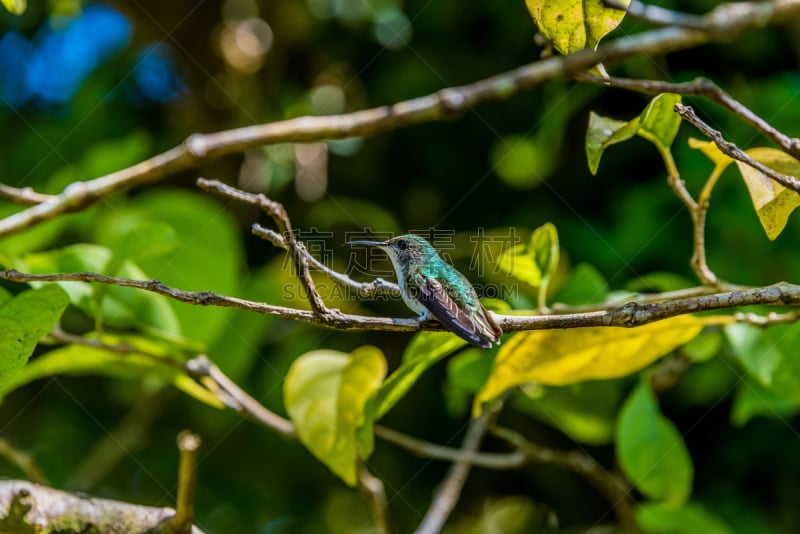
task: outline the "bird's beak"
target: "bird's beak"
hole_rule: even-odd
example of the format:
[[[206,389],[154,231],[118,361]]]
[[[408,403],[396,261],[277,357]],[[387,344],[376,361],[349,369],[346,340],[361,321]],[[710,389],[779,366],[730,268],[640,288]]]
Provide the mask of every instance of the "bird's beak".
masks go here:
[[[371,246],[384,247],[388,245],[384,242],[381,242],[365,240],[354,241],[347,242],[344,244],[351,245],[366,245]]]

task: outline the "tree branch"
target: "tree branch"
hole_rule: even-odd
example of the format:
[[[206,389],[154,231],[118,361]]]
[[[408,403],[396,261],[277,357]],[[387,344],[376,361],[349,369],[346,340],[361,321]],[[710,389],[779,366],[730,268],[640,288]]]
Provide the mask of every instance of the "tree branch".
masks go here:
[[[456,460],[450,468],[447,475],[439,487],[429,508],[416,531],[416,534],[438,534],[441,530],[455,507],[472,466],[466,459]],[[497,415],[496,410],[485,410],[479,417],[472,420],[469,425],[460,449],[463,454],[474,454],[479,448],[485,434]]]
[[[249,395],[224,374],[218,367],[205,356],[202,355],[187,362],[186,367],[196,377],[209,379],[230,399],[234,401],[233,408],[248,415],[257,422],[269,428],[288,439],[296,439],[296,433],[291,421],[280,416],[269,410]],[[229,401],[225,404],[230,406]]]
[[[800,306],[800,286],[783,282],[769,286],[680,298],[669,301],[645,303],[630,302],[603,310],[585,312],[542,315],[501,315],[493,313],[494,319],[504,332],[590,327],[621,327],[630,328],[685,314],[754,305],[791,306]],[[415,318],[397,318],[368,316],[342,313],[331,319],[322,319],[313,312],[230,297],[207,291],[193,292],[176,289],[165,285],[156,280],[140,281],[108,276],[90,272],[53,274],[27,274],[12,270],[0,271],[0,279],[18,282],[62,282],[66,281],[105,284],[132,287],[160,294],[179,301],[205,306],[233,307],[257,313],[310,323],[341,330],[374,330],[398,332],[443,331],[442,324],[432,320],[420,322]]]
[[[37,192],[30,187],[17,188],[3,184],[0,184],[0,196],[10,200],[20,205],[31,206],[46,202],[54,199],[55,197],[51,195],[43,194]]]
[[[655,95],[666,92],[688,96],[702,96],[726,108],[745,121],[779,146],[786,152],[796,158],[800,160],[800,139],[790,137],[780,131],[731,96],[710,80],[700,77],[690,82],[676,83],[662,81],[633,79],[612,77],[608,78],[602,78],[588,74],[579,74],[573,77],[578,80],[605,86],[625,89],[651,95]]]
[[[197,479],[196,475],[197,457],[201,443],[200,436],[187,430],[180,433],[177,439],[177,443],[180,454],[180,458],[178,482],[178,494],[175,514],[169,521],[169,528],[176,534],[190,534],[194,515],[194,505]]]
[[[294,233],[287,229],[292,227],[284,207],[280,204],[267,198],[263,195],[259,195],[240,190],[227,185],[217,180],[210,180],[199,178],[196,184],[202,189],[222,197],[241,202],[263,209],[266,205],[280,216],[279,233],[254,223],[252,233],[291,253],[300,257],[299,261],[306,265],[306,270],[311,266],[321,271],[332,280],[343,286],[352,288],[361,296],[366,296],[383,294],[399,296],[400,292],[399,287],[395,284],[379,279],[369,283],[360,283],[324,265],[310,254],[302,243],[296,240]],[[319,297],[315,289],[314,294]]]
[[[612,506],[622,529],[626,532],[632,533],[639,532],[635,519],[630,493],[631,489],[628,483],[618,476],[605,469],[590,456],[579,451],[560,451],[540,446],[529,441],[517,432],[507,428],[494,425],[489,431],[494,435],[507,442],[526,455],[530,462],[556,465],[566,468],[581,476],[594,485]]]
[[[372,135],[416,124],[455,118],[475,106],[488,102],[502,100],[549,80],[560,78],[588,69],[599,63],[610,64],[638,55],[661,55],[701,45],[710,42],[727,40],[741,32],[770,24],[783,22],[800,14],[800,0],[774,0],[770,2],[741,2],[721,5],[703,17],[698,29],[662,28],[618,39],[602,45],[596,50],[584,50],[567,56],[551,57],[466,85],[444,89],[432,94],[401,102],[346,114],[312,117],[303,117],[209,134],[194,134],[180,145],[128,168],[89,181],[72,183],[60,194],[0,221],[0,237],[6,236],[65,213],[80,211],[112,193],[154,182],[174,173],[191,168],[202,161],[264,145],[287,142],[306,142]]]
[[[626,12],[628,16],[645,21],[658,26],[670,26],[703,31],[707,30],[709,25],[707,20],[704,16],[693,15],[666,9],[658,6],[645,4],[637,0],[631,0],[627,6],[623,3],[617,0],[603,0],[604,4],[608,7]]]
[[[691,107],[680,104],[675,104],[675,111],[686,121],[693,125],[707,137],[713,141],[720,151],[732,158],[745,164],[761,172],[773,180],[787,188],[800,193],[800,180],[792,176],[784,175],[757,161],[748,155],[732,142],[726,141],[720,132],[712,128],[698,117]]]
[[[131,534],[151,534],[164,531],[164,525],[176,512],[170,508],[159,508],[137,505],[124,502],[72,494],[29,482],[16,480],[0,480],[0,532],[38,532],[43,534],[59,532],[64,532],[64,525],[68,525],[71,532],[125,532]],[[193,534],[203,534],[200,529],[193,526],[190,531]]]

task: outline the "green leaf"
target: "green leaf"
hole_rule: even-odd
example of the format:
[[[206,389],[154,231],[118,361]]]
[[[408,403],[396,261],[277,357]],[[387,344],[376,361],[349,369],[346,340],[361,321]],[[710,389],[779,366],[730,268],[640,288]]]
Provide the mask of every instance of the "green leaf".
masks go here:
[[[16,15],[20,15],[24,13],[27,7],[27,0],[2,0],[2,3],[9,12]]]
[[[444,357],[467,344],[467,342],[447,332],[421,332],[412,339],[405,351],[401,365],[389,376],[377,392],[375,411],[375,420],[379,419],[393,407],[407,392],[414,385],[421,374],[426,370]]]
[[[621,121],[601,116],[591,111],[587,131],[585,144],[589,169],[592,174],[596,174],[600,160],[605,149],[614,144],[622,142],[631,138],[635,135],[639,127],[639,121],[638,117],[629,122]]]
[[[478,414],[482,404],[498,397],[510,389],[528,383],[536,383],[548,385],[566,385],[589,380],[621,377],[634,373],[689,341],[701,331],[703,324],[702,320],[691,316],[680,316],[633,328],[611,327],[599,327],[553,330],[536,330],[517,333],[500,347],[489,380],[476,398],[473,413]]]
[[[41,288],[24,291],[10,300],[6,300],[0,307],[0,315],[17,321],[25,326],[25,337],[23,345],[23,353],[29,356],[33,351],[39,339],[49,333],[58,321],[69,302],[67,295],[58,285],[48,284]]]
[[[749,165],[737,160],[736,164],[744,180],[760,222],[769,239],[773,240],[777,238],[785,227],[791,214],[800,204],[800,194],[783,186]],[[800,178],[800,162],[780,150],[769,148],[753,148],[745,152],[754,159],[780,173]]]
[[[131,200],[128,206],[109,212],[97,227],[96,240],[111,249],[119,244],[119,233],[114,231],[114,227],[133,228],[159,221],[160,228],[151,226],[160,242],[159,246],[152,246],[137,258],[136,263],[145,272],[170,286],[190,291],[214,291],[226,295],[239,294],[243,259],[243,255],[238,226],[231,213],[206,195],[182,190],[157,190],[138,195]],[[213,343],[224,331],[232,309],[208,308],[169,300],[167,304],[178,319],[182,335],[201,344]],[[145,241],[149,235],[142,235]]]
[[[109,325],[124,328],[139,328],[146,326],[156,331],[171,334],[180,334],[180,328],[176,316],[165,297],[134,288],[114,286],[108,288],[102,303],[102,309],[98,312],[91,284],[76,282],[57,282],[67,293],[72,304],[91,316],[102,312],[103,320]],[[86,272],[102,272],[112,256],[111,251],[105,247],[89,244],[75,244],[60,249],[26,255],[21,262],[21,268],[35,274]],[[126,261],[119,270],[118,276],[138,280],[147,280],[148,276],[134,263]]]
[[[463,351],[453,356],[447,363],[447,379],[444,385],[444,391],[446,406],[449,415],[455,418],[462,417],[469,409],[471,396],[478,392],[487,380],[492,368],[492,359],[483,350],[470,348]]]
[[[595,49],[602,38],[619,25],[625,15],[625,11],[606,7],[602,0],[526,0],[526,4],[530,13],[542,34],[548,39],[559,52],[566,55],[587,48]],[[621,3],[627,6],[630,0],[623,0]]]
[[[669,93],[662,93],[653,98],[640,116],[641,120],[637,134],[647,139],[657,146],[660,151],[666,151],[670,148],[679,129],[681,122],[681,117],[673,110],[676,104],[681,103],[682,99],[680,95]]]
[[[492,167],[502,181],[517,189],[529,189],[541,184],[554,170],[556,160],[553,151],[539,139],[519,136],[510,136],[498,140],[492,148],[490,158]]]
[[[634,390],[625,402],[620,412],[616,435],[617,457],[623,471],[643,494],[672,508],[680,507],[687,501],[691,493],[693,474],[693,467],[691,458],[681,435],[672,423],[660,413],[655,395],[643,380]]]
[[[669,93],[662,93],[652,99],[640,115],[628,122],[622,121],[600,116],[592,112],[590,118],[586,136],[586,146],[587,160],[591,174],[596,174],[600,160],[606,148],[612,145],[629,139],[635,135],[639,135],[653,143],[662,152],[667,151],[674,140],[680,125],[680,118],[674,111],[674,105],[681,102],[681,96]]]
[[[292,365],[284,382],[284,400],[287,411],[297,431],[299,439],[312,453],[350,486],[355,486],[357,479],[357,460],[368,456],[372,449],[359,434],[359,427],[363,425],[366,405],[381,384],[386,371],[385,358],[379,349],[367,346],[358,349],[349,354],[328,350],[313,351],[300,356]]]
[[[720,351],[722,345],[723,337],[721,330],[714,329],[703,331],[683,347],[683,351],[691,358],[693,362],[705,362],[717,355]]]
[[[678,534],[734,534],[734,530],[719,518],[714,515],[700,504],[692,502],[676,509],[672,507],[657,503],[645,503],[638,506],[635,512],[637,522],[642,529],[649,533]]]
[[[597,269],[591,265],[586,263],[579,263],[572,271],[566,282],[560,287],[553,300],[564,304],[571,305],[591,304],[593,303],[602,302],[609,290],[608,285],[605,279]]]
[[[94,374],[129,379],[137,379],[148,378],[171,384],[198,400],[218,409],[225,408],[219,399],[188,376],[178,367],[136,353],[121,355],[102,348],[82,345],[68,345],[53,350],[37,358],[14,375],[10,381],[0,383],[0,400],[10,392],[37,379],[55,375],[83,375]],[[132,336],[104,336],[99,339],[110,345],[123,344],[145,351],[169,357],[168,352],[160,345],[148,339]]]
[[[625,289],[629,291],[638,293],[643,292],[667,292],[692,287],[693,283],[688,279],[680,275],[669,272],[652,272],[631,280],[625,284]]]
[[[524,388],[519,394],[512,397],[513,407],[532,415],[541,421],[562,431],[576,441],[590,445],[601,445],[610,443],[613,439],[617,411],[622,397],[622,384],[618,379],[588,382],[562,387],[544,387]]]
[[[738,385],[734,395],[731,410],[731,421],[734,426],[741,427],[754,417],[763,416],[775,419],[784,419],[793,415],[800,410],[800,403],[788,400],[762,385],[758,381],[745,376]]]
[[[735,357],[747,371],[749,376],[771,392],[793,403],[800,403],[800,359],[796,358],[797,348],[800,344],[800,322],[789,325],[777,325],[764,329],[749,325],[741,324],[726,325],[725,331]]]
[[[555,272],[559,261],[559,242],[557,232],[555,226],[551,223],[545,223],[534,231],[531,237],[531,248],[533,252],[535,263],[541,275],[543,282],[550,279]]]
[[[27,290],[12,298],[6,298],[0,307],[0,328],[2,332],[2,343],[0,343],[0,387],[10,379],[23,367],[33,352],[39,340],[51,331],[60,318],[69,301],[65,292],[56,285],[50,284],[39,289]]]
[[[0,392],[7,383],[9,379],[20,369],[24,367],[30,354],[26,355],[24,351],[26,332],[22,323],[11,318],[0,316]]]
[[[552,223],[545,223],[532,233],[528,242],[519,244],[504,251],[498,259],[497,264],[499,268],[513,277],[534,287],[543,289],[546,294],[547,284],[558,266],[559,256],[559,247],[557,231]]]

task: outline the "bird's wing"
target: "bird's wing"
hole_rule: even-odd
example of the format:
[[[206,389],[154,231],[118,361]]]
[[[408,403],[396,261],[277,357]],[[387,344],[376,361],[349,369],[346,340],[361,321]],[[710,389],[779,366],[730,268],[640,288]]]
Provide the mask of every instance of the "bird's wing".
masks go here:
[[[434,317],[443,324],[446,328],[472,344],[482,348],[491,348],[493,340],[487,337],[481,330],[480,326],[475,319],[461,309],[457,304],[447,293],[437,279],[427,278],[424,282],[419,285],[418,299],[430,313]]]

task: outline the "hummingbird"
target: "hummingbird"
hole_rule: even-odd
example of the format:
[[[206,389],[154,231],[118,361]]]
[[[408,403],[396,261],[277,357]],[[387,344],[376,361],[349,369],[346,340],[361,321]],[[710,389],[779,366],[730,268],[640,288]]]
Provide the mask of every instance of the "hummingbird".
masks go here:
[[[491,348],[493,343],[499,344],[502,331],[480,301],[474,288],[468,280],[451,265],[442,259],[434,247],[425,239],[417,235],[407,234],[398,236],[383,242],[371,241],[349,241],[349,245],[366,245],[378,247],[386,252],[393,264],[404,303],[419,316],[420,322],[434,317],[448,330],[477,347]]]

